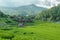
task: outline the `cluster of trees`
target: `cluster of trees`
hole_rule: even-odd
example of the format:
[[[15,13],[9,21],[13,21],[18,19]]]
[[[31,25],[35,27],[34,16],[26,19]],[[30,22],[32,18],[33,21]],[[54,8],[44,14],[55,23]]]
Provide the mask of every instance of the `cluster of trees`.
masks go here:
[[[19,15],[15,16],[17,15],[9,16],[11,15],[6,15],[2,12],[0,10],[0,23],[1,24],[2,24],[2,25],[1,25],[0,26],[3,27],[1,26],[3,25],[5,27],[8,25],[12,25],[10,26],[15,25],[17,26],[19,24],[20,26],[23,22],[23,24],[29,23],[33,23],[34,21],[35,16],[31,15],[21,16]]]
[[[29,24],[33,24],[34,22],[35,16],[30,15],[24,16],[17,15],[19,16],[13,15],[15,16],[10,16],[10,18],[14,21],[18,23],[18,26],[28,25]]]
[[[23,23],[28,22],[33,22],[33,21],[35,17],[36,16],[19,16],[13,15],[15,16],[10,16],[10,18],[11,18],[15,21],[20,23],[23,22]]]
[[[60,5],[53,7],[50,9],[45,10],[40,13],[40,14],[36,16],[36,19],[38,19],[42,21],[54,21],[52,22],[60,21]]]

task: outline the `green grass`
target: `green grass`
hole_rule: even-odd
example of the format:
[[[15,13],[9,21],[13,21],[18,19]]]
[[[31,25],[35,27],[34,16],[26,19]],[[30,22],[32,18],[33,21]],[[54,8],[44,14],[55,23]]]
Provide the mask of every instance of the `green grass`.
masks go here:
[[[23,28],[15,28],[17,27],[10,29],[12,30],[0,30],[0,39],[3,40],[60,40],[60,24],[49,22],[36,22],[35,25],[31,26],[27,26]]]

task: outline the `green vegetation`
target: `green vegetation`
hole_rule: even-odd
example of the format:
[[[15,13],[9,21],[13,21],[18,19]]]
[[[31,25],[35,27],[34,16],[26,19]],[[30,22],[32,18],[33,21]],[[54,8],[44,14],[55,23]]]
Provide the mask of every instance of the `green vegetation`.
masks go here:
[[[52,22],[60,21],[60,5],[59,5],[57,6],[56,6],[50,9],[43,11],[38,15],[37,14],[36,19],[38,19],[44,21],[51,21],[49,22],[54,21]]]
[[[5,15],[4,13],[0,11],[0,28],[5,29],[6,27],[6,29],[12,26],[15,26],[17,25],[17,22],[13,21],[10,17],[9,15]],[[15,25],[13,25],[13,24],[14,24]]]
[[[27,26],[23,28],[19,28],[15,27],[10,30],[1,30],[0,28],[0,36],[1,40],[60,40],[60,24],[53,23],[43,22],[42,23],[38,22],[36,22],[38,23],[32,26]]]

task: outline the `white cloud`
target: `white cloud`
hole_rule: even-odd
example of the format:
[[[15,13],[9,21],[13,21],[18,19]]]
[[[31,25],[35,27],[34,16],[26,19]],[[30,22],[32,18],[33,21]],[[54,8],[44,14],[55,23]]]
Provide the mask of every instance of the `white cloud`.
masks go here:
[[[5,6],[6,5],[3,0],[0,0],[0,6],[4,5]]]
[[[36,3],[37,6],[43,7],[50,8],[54,6],[58,6],[56,5],[60,4],[60,1],[58,0],[38,0]]]

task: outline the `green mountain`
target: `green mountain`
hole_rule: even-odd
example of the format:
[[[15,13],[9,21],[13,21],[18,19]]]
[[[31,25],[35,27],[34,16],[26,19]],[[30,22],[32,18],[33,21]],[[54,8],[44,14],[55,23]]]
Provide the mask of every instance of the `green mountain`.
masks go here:
[[[55,21],[60,21],[60,5],[53,7],[50,9],[43,11],[35,17],[38,19],[44,21],[52,21],[57,22]]]
[[[35,15],[43,10],[47,9],[46,8],[40,7],[38,7],[32,4],[33,5],[29,5],[17,7],[0,7],[1,11],[6,14],[13,15],[21,15],[23,16],[28,15]]]

